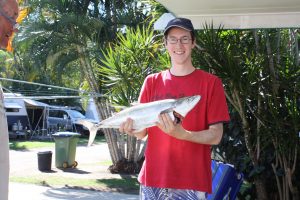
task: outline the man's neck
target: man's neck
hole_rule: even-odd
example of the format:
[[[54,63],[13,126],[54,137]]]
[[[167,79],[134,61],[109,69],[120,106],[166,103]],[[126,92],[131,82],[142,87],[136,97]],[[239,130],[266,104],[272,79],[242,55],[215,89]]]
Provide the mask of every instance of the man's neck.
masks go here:
[[[188,65],[190,66],[172,66],[170,69],[170,73],[175,76],[184,76],[192,73],[195,69],[196,68],[192,65]]]

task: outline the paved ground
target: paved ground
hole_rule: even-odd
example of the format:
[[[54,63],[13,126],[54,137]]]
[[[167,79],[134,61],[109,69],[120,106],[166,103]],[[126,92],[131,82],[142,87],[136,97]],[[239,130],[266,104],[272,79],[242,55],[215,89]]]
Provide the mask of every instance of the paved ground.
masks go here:
[[[118,193],[114,192],[105,192],[86,190],[79,190],[64,188],[57,188],[42,186],[27,184],[14,183],[10,183],[10,189],[9,200],[73,200],[71,199],[78,200],[138,200],[138,195],[134,195]]]
[[[98,144],[90,147],[82,146],[77,146],[76,151],[76,161],[79,163],[76,169],[69,168],[66,170],[59,169],[55,167],[55,148],[51,148],[36,149],[28,151],[20,151],[10,150],[10,177],[21,177],[25,175],[33,177],[35,176],[39,177],[43,176],[44,177],[59,176],[63,178],[69,178],[67,177],[87,179],[89,178],[98,179],[122,178],[122,176],[118,174],[112,174],[107,170],[111,159],[108,151],[107,144]],[[28,195],[28,199],[32,200],[37,199],[37,200],[64,199],[84,199],[88,200],[99,199],[118,199],[131,200],[138,199],[137,193],[133,194],[125,194],[114,192],[114,189],[110,190],[105,189],[101,190],[96,189],[92,190],[72,189],[65,186],[57,187],[51,187],[16,183],[10,182],[10,200],[24,200],[24,194]],[[52,167],[50,172],[46,173],[38,170],[38,162],[37,153],[40,151],[52,151]]]

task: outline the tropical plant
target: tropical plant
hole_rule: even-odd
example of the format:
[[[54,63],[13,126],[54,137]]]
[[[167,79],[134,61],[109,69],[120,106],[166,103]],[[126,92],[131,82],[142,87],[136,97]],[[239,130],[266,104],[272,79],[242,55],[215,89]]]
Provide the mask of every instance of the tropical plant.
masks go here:
[[[14,63],[13,55],[9,53],[2,50],[0,50],[0,64],[1,68],[0,69],[1,69],[0,74],[1,77],[10,77],[14,74],[14,70],[13,72],[12,67]]]
[[[166,56],[162,57],[161,53],[162,43],[154,32],[150,23],[149,25],[141,28],[133,29],[132,28],[126,29],[125,34],[118,34],[118,42],[114,45],[111,46],[104,51],[101,67],[99,67],[99,72],[103,78],[103,84],[108,97],[111,103],[120,106],[129,106],[134,102],[138,100],[139,93],[144,80],[147,75],[162,69],[163,67],[167,67],[166,65],[162,65],[161,61],[168,62]],[[143,158],[145,145],[143,146],[144,142],[133,137],[124,135],[119,133],[115,130],[104,130],[109,145],[111,145],[111,154],[113,158],[113,165],[112,170],[120,172],[125,171],[130,173],[139,171]],[[111,109],[110,107],[106,113],[106,117],[111,116]],[[128,165],[134,166],[136,167],[128,167]]]
[[[225,135],[226,141],[234,141],[235,146],[239,146],[243,145],[247,150],[247,154],[239,157],[238,161],[244,161],[243,165],[239,162],[238,166],[244,166],[244,171],[247,175],[246,178],[256,186],[257,199],[290,199],[290,193],[294,199],[298,199],[298,190],[296,186],[295,172],[299,150],[298,145],[298,136],[300,116],[299,103],[299,54],[297,50],[298,43],[291,39],[297,35],[294,30],[240,30],[242,31],[215,29],[207,26],[205,30],[199,33],[198,38],[198,44],[202,47],[202,51],[198,51],[198,62],[208,70],[216,74],[221,77],[225,86],[227,99],[235,112],[236,125],[230,127],[235,131],[230,132]],[[232,151],[225,151],[225,159],[232,157],[226,153]],[[242,138],[236,136],[241,132],[244,134]],[[277,192],[276,197],[268,195]],[[227,149],[233,148],[228,146],[222,148]],[[293,48],[288,44],[294,44]],[[268,173],[273,170],[273,174]]]
[[[161,64],[162,60],[158,59],[161,55],[162,51],[162,43],[157,35],[155,35],[151,25],[135,29],[130,28],[126,30],[126,35],[118,34],[118,42],[113,46],[108,47],[104,53],[101,66],[99,69],[101,76],[104,77],[103,82],[107,91],[111,97],[111,101],[119,105],[128,106],[133,102],[137,100],[140,90],[144,80],[147,75],[160,70],[168,66],[162,66]]]
[[[84,77],[79,75],[89,70],[90,70],[88,60],[81,59],[83,58],[87,52],[83,50],[92,44],[95,46],[96,36],[100,35],[100,34],[103,23],[99,20],[87,17],[85,12],[80,12],[76,9],[83,5],[71,1],[63,1],[57,0],[53,1],[31,1],[32,10],[28,18],[24,24],[21,34],[18,35],[17,40],[17,47],[16,49],[20,51],[21,56],[26,55],[27,57],[23,58],[27,63],[26,67],[36,66],[36,68],[40,68],[42,72],[39,77],[35,77],[35,81],[50,83],[58,85],[64,85],[78,86],[82,81]],[[71,78],[77,77],[76,81],[68,82]]]

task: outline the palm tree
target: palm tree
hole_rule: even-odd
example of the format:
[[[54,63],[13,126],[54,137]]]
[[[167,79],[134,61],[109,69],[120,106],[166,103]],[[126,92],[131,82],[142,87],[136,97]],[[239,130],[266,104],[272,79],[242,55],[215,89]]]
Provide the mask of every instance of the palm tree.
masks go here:
[[[41,79],[45,78],[49,81],[58,80],[62,80],[63,75],[66,75],[66,70],[77,73],[76,70],[81,70],[83,75],[87,68],[89,71],[89,61],[81,59],[86,55],[85,47],[86,48],[90,45],[97,46],[97,41],[93,41],[100,33],[103,26],[102,22],[93,18],[91,20],[85,13],[81,13],[75,9],[81,6],[72,1],[64,1],[57,0],[53,1],[32,1],[32,6],[35,10],[30,15],[24,26],[22,33],[18,36],[18,49],[29,52],[27,61],[30,59],[29,65],[37,66],[43,69],[44,74],[48,74],[48,77],[41,77]],[[83,67],[79,67],[80,63]]]

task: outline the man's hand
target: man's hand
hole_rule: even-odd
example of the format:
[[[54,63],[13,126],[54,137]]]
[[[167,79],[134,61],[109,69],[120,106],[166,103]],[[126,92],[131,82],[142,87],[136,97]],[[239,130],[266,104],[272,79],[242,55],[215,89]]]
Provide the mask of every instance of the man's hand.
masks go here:
[[[174,137],[178,139],[183,139],[186,133],[185,129],[182,127],[181,123],[177,123],[175,119],[174,122],[169,115],[168,113],[164,113],[159,115],[159,122],[156,123],[157,126],[164,132],[169,135]]]
[[[127,118],[127,120],[123,123],[121,125],[119,129],[119,130],[121,133],[125,133],[129,135],[134,136],[133,121],[131,118]]]
[[[121,133],[125,133],[131,136],[134,136],[138,138],[139,139],[140,139],[144,138],[147,134],[146,129],[143,130],[138,132],[134,129],[133,128],[133,122],[134,122],[131,118],[127,118],[127,120],[123,123],[121,125],[119,129],[119,130]]]

